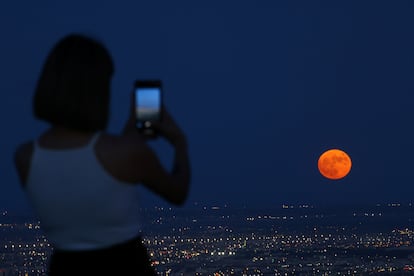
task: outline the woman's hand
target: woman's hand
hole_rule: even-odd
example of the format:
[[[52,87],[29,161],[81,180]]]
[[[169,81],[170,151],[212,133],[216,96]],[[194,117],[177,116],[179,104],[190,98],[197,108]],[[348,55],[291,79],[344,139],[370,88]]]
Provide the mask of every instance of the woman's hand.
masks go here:
[[[139,132],[136,126],[136,108],[134,100],[135,100],[134,93],[132,90],[129,103],[129,109],[128,118],[123,130],[123,135],[131,135],[131,134],[144,140],[148,140],[152,138],[152,137],[139,133]]]
[[[180,128],[164,106],[162,106],[162,116],[161,121],[157,121],[151,122],[151,127],[155,130],[156,134],[155,136],[150,136],[139,133],[136,127],[136,107],[134,101],[134,92],[132,92],[130,99],[129,116],[127,121],[123,130],[123,134],[133,134],[139,136],[144,140],[150,140],[156,138],[159,136],[163,137],[169,141],[172,145],[187,148],[187,142],[184,134]]]
[[[151,122],[151,127],[155,130],[157,134],[165,138],[172,144],[175,146],[182,146],[186,147],[187,145],[186,137],[181,129],[177,124],[165,107],[166,106],[162,106],[162,117],[160,121]]]

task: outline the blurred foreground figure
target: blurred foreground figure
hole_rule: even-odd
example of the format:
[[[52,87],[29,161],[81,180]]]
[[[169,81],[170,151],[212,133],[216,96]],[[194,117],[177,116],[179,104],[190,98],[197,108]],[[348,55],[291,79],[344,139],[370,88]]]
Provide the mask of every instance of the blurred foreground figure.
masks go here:
[[[147,250],[142,242],[142,227],[138,215],[139,202],[137,185],[143,185],[169,202],[176,205],[182,205],[187,198],[190,180],[190,168],[186,137],[163,106],[163,121],[152,124],[159,136],[166,139],[175,149],[174,163],[171,172],[164,169],[155,153],[147,144],[148,138],[138,133],[135,127],[135,114],[134,105],[130,103],[130,115],[121,134],[117,135],[105,133],[109,117],[111,79],[114,71],[112,59],[105,47],[97,41],[82,35],[72,34],[65,37],[55,45],[47,58],[37,84],[33,103],[35,118],[49,122],[51,127],[32,140],[17,147],[14,160],[23,189],[41,223],[41,227],[54,249],[49,264],[49,275],[110,275],[155,275]]]

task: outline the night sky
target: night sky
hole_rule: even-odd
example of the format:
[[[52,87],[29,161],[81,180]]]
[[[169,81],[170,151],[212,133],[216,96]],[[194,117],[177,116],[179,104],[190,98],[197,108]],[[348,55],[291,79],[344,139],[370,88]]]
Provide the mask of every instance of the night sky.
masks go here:
[[[186,207],[191,207],[195,201],[202,205],[259,206],[279,206],[283,204],[369,204],[399,202],[411,202],[413,197],[414,145],[414,2],[409,1],[169,1],[49,1],[11,1],[0,4],[0,87],[2,98],[0,102],[0,118],[2,126],[0,166],[0,209],[19,209],[28,207],[12,162],[14,149],[20,143],[36,138],[48,125],[33,118],[32,99],[36,82],[47,54],[58,39],[72,32],[80,32],[100,39],[112,54],[115,66],[112,88],[111,116],[108,132],[120,133],[128,114],[129,102],[133,82],[140,78],[160,78],[164,81],[165,104],[188,136],[192,170],[192,187]],[[353,166],[349,176],[337,181],[327,180],[316,170],[319,154],[330,148],[344,149],[352,157]],[[165,141],[151,143],[167,167],[171,163],[173,152]],[[142,189],[143,205],[164,204],[161,199]]]

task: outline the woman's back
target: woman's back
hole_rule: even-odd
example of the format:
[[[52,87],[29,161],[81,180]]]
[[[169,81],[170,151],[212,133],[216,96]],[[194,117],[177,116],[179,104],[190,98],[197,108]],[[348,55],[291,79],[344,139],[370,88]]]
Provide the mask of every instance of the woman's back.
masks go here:
[[[50,275],[90,275],[101,274],[156,275],[155,271],[150,265],[150,261],[140,233],[141,226],[137,212],[139,200],[136,193],[136,185],[120,180],[129,177],[120,169],[120,165],[112,166],[118,162],[122,164],[128,161],[124,151],[130,140],[128,137],[111,135],[100,133],[85,134],[59,130],[46,132],[34,141],[23,144],[16,151],[15,162],[23,188],[41,222],[41,226],[54,249],[48,271]]]
[[[136,187],[132,184],[121,181],[110,173],[115,170],[110,165],[110,155],[117,155],[113,149],[117,147],[116,143],[108,144],[108,138],[96,132],[85,145],[76,145],[78,141],[67,141],[67,147],[63,147],[65,140],[53,138],[46,134],[33,143],[33,150],[25,188],[29,199],[37,211],[43,227],[48,234],[49,238],[58,248],[68,250],[80,250],[104,247],[133,238],[139,234],[140,226],[137,213],[139,201]],[[115,159],[121,162],[122,156],[111,156]],[[101,165],[105,164],[109,171]]]

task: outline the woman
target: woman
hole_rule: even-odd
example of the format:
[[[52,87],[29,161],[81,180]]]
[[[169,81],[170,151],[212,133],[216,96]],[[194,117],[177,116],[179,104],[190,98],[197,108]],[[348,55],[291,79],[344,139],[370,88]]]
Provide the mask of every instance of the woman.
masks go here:
[[[36,118],[50,123],[50,127],[36,139],[18,146],[14,156],[15,164],[22,186],[40,221],[43,231],[54,248],[49,265],[49,275],[98,275],[102,273],[116,275],[156,275],[155,270],[151,267],[149,256],[141,238],[141,225],[137,215],[137,206],[138,202],[136,185],[143,185],[169,202],[176,205],[182,205],[187,198],[190,180],[190,167],[185,135],[163,107],[163,122],[153,123],[153,128],[175,148],[174,166],[171,172],[164,169],[156,155],[146,143],[147,139],[136,131],[134,119],[134,107],[131,103],[131,112],[123,131],[119,136],[105,132],[109,117],[110,89],[113,67],[111,56],[102,44],[88,37],[76,33],[65,37],[57,43],[48,56],[37,84],[34,99],[34,113]]]

